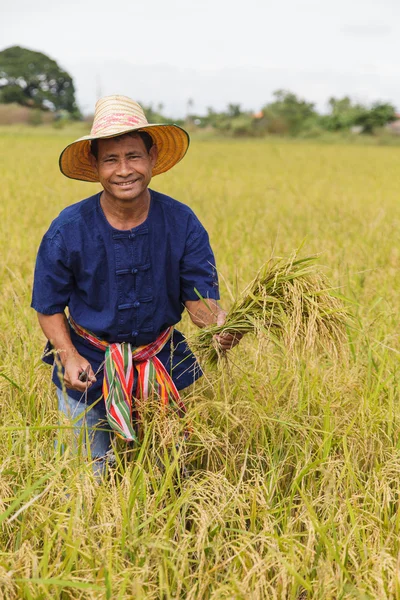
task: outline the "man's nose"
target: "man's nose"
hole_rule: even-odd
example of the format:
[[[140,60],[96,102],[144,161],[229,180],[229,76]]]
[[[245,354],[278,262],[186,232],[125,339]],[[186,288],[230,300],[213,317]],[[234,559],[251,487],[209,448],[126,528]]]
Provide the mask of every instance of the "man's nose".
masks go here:
[[[118,162],[117,175],[122,176],[120,177],[125,177],[129,175],[133,172],[133,170],[128,160],[122,160]]]

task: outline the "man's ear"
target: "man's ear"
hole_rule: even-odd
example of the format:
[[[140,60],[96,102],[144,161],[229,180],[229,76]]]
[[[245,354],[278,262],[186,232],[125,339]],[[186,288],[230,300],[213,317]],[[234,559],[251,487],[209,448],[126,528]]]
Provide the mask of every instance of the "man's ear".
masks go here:
[[[158,150],[156,144],[153,144],[149,151],[149,154],[151,162],[152,169],[153,169],[156,163],[158,156]]]

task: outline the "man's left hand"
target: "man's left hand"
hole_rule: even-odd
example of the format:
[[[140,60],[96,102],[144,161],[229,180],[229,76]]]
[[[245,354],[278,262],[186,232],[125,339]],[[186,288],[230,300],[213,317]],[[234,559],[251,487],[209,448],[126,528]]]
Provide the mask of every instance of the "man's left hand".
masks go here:
[[[230,349],[237,345],[243,336],[243,334],[237,333],[233,333],[225,332],[218,335],[215,335],[214,338],[219,344],[222,351],[225,351]],[[223,326],[225,322],[227,313],[224,311],[220,310],[217,316],[217,326]]]

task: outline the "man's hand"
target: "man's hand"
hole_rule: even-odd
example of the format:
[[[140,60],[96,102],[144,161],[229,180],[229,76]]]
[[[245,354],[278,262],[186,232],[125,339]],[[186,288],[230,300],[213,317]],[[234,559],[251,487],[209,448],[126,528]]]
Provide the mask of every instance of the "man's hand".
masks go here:
[[[58,313],[51,315],[46,315],[38,313],[38,317],[40,325],[45,335],[57,352],[59,356],[65,371],[64,376],[64,381],[67,388],[83,392],[95,382],[96,378],[89,362],[78,353],[71,340],[66,318],[64,313]]]
[[[225,351],[230,349],[237,345],[243,336],[243,334],[236,333],[232,334],[228,332],[224,332],[224,333],[214,336],[214,338],[219,344],[222,351]],[[221,309],[220,310],[217,316],[217,326],[223,326],[225,322],[227,313]]]
[[[93,384],[97,380],[90,364],[87,360],[76,352],[65,357],[63,357],[61,351],[60,353],[61,358],[64,368],[64,382],[66,387],[78,391],[83,392]]]
[[[212,299],[203,299],[205,300],[193,301],[187,301],[185,305],[194,324],[201,328],[210,325],[216,324],[219,326],[223,326],[225,322],[227,313],[219,306],[217,301]],[[243,334],[225,332],[225,333],[213,336],[220,346],[221,350],[225,351],[230,349],[237,345],[243,336]]]

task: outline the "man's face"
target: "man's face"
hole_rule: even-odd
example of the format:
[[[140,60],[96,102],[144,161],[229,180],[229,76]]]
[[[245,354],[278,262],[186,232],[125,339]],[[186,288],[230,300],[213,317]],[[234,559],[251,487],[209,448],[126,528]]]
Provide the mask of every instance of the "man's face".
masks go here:
[[[140,136],[126,135],[120,138],[98,139],[98,158],[94,159],[98,172],[99,180],[110,200],[129,203],[138,199],[144,198],[157,157],[157,150],[154,145],[148,153]]]

